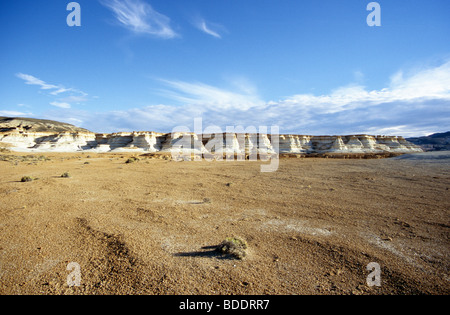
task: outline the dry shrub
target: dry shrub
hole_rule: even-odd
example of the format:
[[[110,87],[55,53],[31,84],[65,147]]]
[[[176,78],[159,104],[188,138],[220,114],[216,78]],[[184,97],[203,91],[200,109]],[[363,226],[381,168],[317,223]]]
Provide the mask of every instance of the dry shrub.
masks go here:
[[[229,237],[231,238],[227,238],[219,245],[218,245],[217,249],[220,253],[232,256],[233,257],[241,260],[245,258],[247,253],[246,254],[246,250],[248,246],[246,241],[239,238],[233,237]]]

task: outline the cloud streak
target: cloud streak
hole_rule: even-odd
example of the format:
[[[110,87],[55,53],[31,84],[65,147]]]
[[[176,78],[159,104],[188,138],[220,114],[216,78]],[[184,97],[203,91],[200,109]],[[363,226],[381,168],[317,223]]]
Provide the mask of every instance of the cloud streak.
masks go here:
[[[0,116],[15,117],[27,116],[31,116],[32,114],[33,113],[27,112],[27,113],[15,111],[5,110],[0,110]]]
[[[245,89],[238,92],[228,90],[197,82],[193,83],[173,80],[159,80],[167,86],[167,89],[161,89],[160,94],[172,99],[183,103],[188,106],[194,106],[200,108],[212,110],[228,110],[234,108],[239,108],[243,110],[264,104],[264,101],[260,99],[255,90]]]
[[[177,37],[177,33],[170,27],[170,18],[154,10],[151,5],[141,0],[100,0],[100,3],[112,11],[120,25],[137,34],[147,34],[166,39]]]
[[[58,99],[50,103],[50,105],[61,108],[67,109],[71,108],[71,103],[81,103],[87,101],[88,94],[84,92],[74,88],[67,88],[62,85],[49,84],[42,80],[34,76],[28,74],[18,73],[17,72],[16,76],[21,79],[25,81],[25,84],[30,85],[34,85],[39,86],[41,90],[48,91],[48,94],[52,96],[60,96],[60,94],[70,93],[72,94]]]
[[[71,108],[71,105],[68,103],[64,102],[60,102],[54,101],[55,102],[51,102],[50,105],[61,108],[67,109]]]
[[[16,74],[16,76],[25,81],[25,84],[31,85],[35,85],[40,86],[41,89],[46,90],[55,89],[59,89],[59,87],[51,84],[49,84],[31,75],[20,73]]]
[[[208,26],[205,20],[201,19],[199,19],[195,24],[196,27],[200,30],[207,34],[219,39],[222,38],[218,31],[213,30],[210,26]],[[212,23],[213,27],[222,27],[214,24],[213,24]]]

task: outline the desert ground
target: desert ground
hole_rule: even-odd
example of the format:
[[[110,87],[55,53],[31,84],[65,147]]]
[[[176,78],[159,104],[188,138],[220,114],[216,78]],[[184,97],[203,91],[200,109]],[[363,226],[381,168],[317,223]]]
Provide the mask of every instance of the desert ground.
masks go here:
[[[132,154],[48,153],[22,153],[2,152],[0,156],[0,294],[88,294],[215,295],[396,294],[450,294],[449,260],[450,252],[450,159],[409,158],[365,159],[281,158],[278,172],[260,173],[260,161],[209,162],[205,161],[179,162],[157,158],[141,157],[133,163],[125,163]],[[248,246],[245,259],[236,259],[218,252],[214,248],[228,237],[238,237],[246,241]],[[380,286],[369,286],[366,280],[371,272],[365,268],[374,261],[381,267]],[[68,286],[69,263],[80,265],[80,286]],[[21,182],[23,176],[30,176],[33,181]],[[67,171],[71,177],[60,177]]]

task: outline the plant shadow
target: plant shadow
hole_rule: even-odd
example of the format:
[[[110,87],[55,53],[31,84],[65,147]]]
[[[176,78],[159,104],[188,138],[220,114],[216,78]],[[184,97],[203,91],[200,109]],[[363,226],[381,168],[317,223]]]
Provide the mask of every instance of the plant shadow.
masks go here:
[[[183,252],[175,253],[174,256],[179,257],[197,257],[210,258],[214,258],[224,260],[233,260],[234,258],[233,256],[221,253],[222,252],[218,251],[219,245],[215,245],[213,246],[207,246],[201,247],[202,251]]]

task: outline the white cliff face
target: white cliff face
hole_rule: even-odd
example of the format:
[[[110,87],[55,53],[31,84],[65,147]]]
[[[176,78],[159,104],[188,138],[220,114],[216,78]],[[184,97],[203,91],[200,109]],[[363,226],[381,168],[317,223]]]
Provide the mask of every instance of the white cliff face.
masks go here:
[[[313,151],[313,145],[311,141],[312,136],[298,135],[279,135],[279,153],[307,153]]]
[[[341,137],[337,137],[329,141],[333,141],[332,146],[331,144],[330,152],[333,152],[344,153],[348,152],[348,149]]]
[[[346,143],[347,150],[352,153],[363,153],[364,147],[362,141],[355,136],[350,136]]]
[[[361,135],[363,136],[358,136],[358,138],[361,142],[363,145],[363,150],[371,151],[375,151],[375,148],[377,144],[376,138],[373,136],[365,135]]]
[[[152,133],[142,132],[134,133],[132,140],[126,147],[132,148],[136,148],[141,149],[147,152],[156,152],[161,151],[162,146],[166,138],[164,134],[151,132]]]
[[[193,133],[176,132],[174,133],[168,134],[160,136],[162,145],[161,146],[160,152],[167,152],[183,154],[190,154],[188,153],[199,154],[206,153],[203,143],[197,134]]]
[[[311,137],[312,149],[311,151],[318,153],[331,152],[339,152],[344,151],[345,147],[344,143],[340,137],[332,136],[313,136],[315,137]]]
[[[282,153],[301,153],[302,151],[302,147],[299,141],[298,137],[297,137],[293,135],[280,135],[279,140],[279,152]]]
[[[41,133],[38,134],[34,133],[26,133],[26,134],[18,132],[13,132],[9,133],[4,133],[2,136],[0,133],[0,142],[1,142],[13,145],[17,150],[23,149],[25,150],[31,148],[36,145],[36,139],[41,137],[50,136],[51,136],[51,134],[47,134]]]
[[[403,137],[395,137],[381,136],[377,136],[377,141],[380,145],[384,145],[389,148],[391,152],[401,153],[416,152],[422,152],[422,151],[419,147],[415,147],[412,143],[407,142]]]
[[[277,152],[273,146],[269,135],[265,134],[254,134],[218,133],[220,134],[208,135],[201,135],[207,151],[218,154],[239,154],[243,155],[262,154],[273,154]]]
[[[46,132],[35,132],[31,133],[23,132],[12,132],[14,133],[0,134],[0,142],[11,144],[13,150],[20,151],[43,151],[66,152],[71,152],[87,150],[97,145],[96,141],[95,134],[91,133],[75,133],[65,132],[53,134]]]
[[[412,143],[407,141],[406,139],[402,137],[398,137],[398,142],[408,150],[410,151],[408,152],[423,152],[423,150],[418,146]]]
[[[188,154],[203,154],[207,153],[218,154],[238,154],[245,155],[258,154],[262,155],[279,153],[284,154],[339,153],[383,153],[387,152],[402,153],[423,152],[420,148],[401,137],[360,135],[340,136],[275,135],[257,134],[240,134],[230,133],[226,134],[199,135],[192,133],[179,132],[167,134],[152,132],[127,132],[108,134],[98,134],[87,132],[28,132],[24,130],[9,130],[0,134],[0,142],[11,145],[10,149],[17,151],[32,152],[75,152],[79,151],[102,152],[140,152],[153,153],[162,152]]]
[[[273,148],[271,140],[268,135],[264,134],[259,134],[258,137],[258,153],[261,154],[273,154],[278,152],[278,150],[274,150],[278,148]]]

